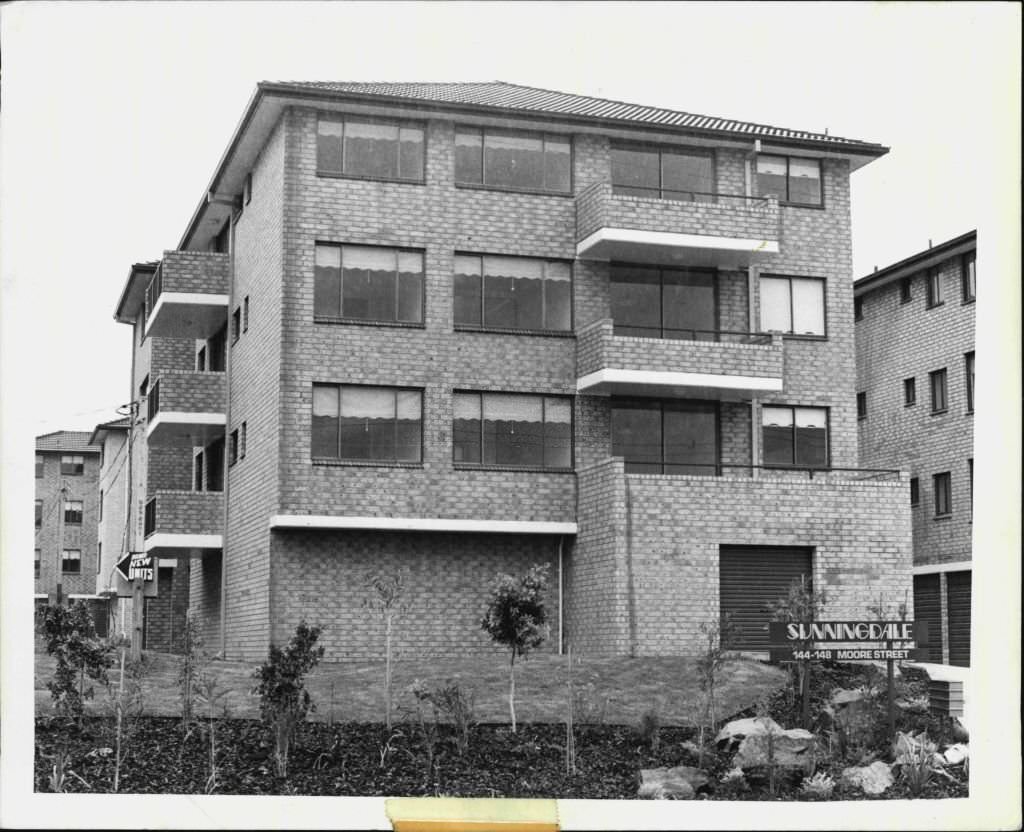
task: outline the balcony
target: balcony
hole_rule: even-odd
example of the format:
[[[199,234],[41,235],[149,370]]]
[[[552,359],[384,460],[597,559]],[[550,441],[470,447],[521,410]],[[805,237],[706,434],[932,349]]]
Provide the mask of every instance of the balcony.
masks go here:
[[[149,390],[147,408],[147,441],[151,447],[192,447],[203,446],[224,435],[226,422],[226,374],[221,372],[164,371]]]
[[[146,335],[155,337],[207,339],[225,323],[229,301],[229,255],[221,253],[167,251],[146,292]]]
[[[199,557],[223,548],[223,492],[205,492],[160,490],[146,503],[144,513],[144,550],[160,557],[170,558],[181,557]]]
[[[583,191],[576,199],[576,226],[577,256],[584,259],[739,268],[763,261],[778,253],[782,233],[777,199],[728,194],[692,194],[693,202],[614,194],[610,183],[596,183]]]
[[[783,343],[781,337],[768,334],[724,332],[694,332],[690,340],[616,336],[612,319],[601,319],[579,330],[577,337],[577,392],[594,395],[609,394],[618,395],[741,400],[760,394],[783,391]]]

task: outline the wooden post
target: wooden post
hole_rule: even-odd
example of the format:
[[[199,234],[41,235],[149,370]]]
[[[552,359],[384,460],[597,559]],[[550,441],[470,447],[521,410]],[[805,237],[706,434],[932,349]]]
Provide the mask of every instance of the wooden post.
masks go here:
[[[894,660],[890,657],[887,661],[887,671],[888,693],[887,699],[888,719],[888,728],[890,741],[895,738],[895,715],[894,692]],[[887,641],[887,649],[891,651],[893,648],[893,641]]]
[[[132,593],[133,605],[132,611],[133,621],[131,644],[131,658],[134,663],[142,658],[144,591],[144,583],[142,577],[136,577],[133,581]]]
[[[809,730],[810,690],[810,683],[809,679],[810,671],[810,661],[804,659],[803,664],[802,691],[802,707],[801,714],[802,726],[805,730]]]

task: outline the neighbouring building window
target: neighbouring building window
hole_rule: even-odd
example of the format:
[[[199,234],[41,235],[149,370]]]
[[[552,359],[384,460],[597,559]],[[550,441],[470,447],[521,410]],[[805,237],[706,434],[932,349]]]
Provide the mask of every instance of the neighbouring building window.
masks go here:
[[[247,422],[243,421],[240,428],[239,439],[239,458],[244,459],[246,455],[247,437]]]
[[[941,280],[941,275],[938,267],[927,270],[927,304],[929,308],[943,304]]]
[[[42,478],[44,475],[44,456],[40,454],[35,454],[35,478]]]
[[[98,542],[97,545],[96,570],[96,574],[100,574],[102,561],[102,542]]]
[[[758,193],[762,196],[774,196],[785,204],[822,206],[822,194],[820,161],[816,159],[769,155],[759,155],[757,161],[757,171]]]
[[[686,201],[711,201],[714,188],[714,157],[712,152],[695,149],[654,148],[631,145],[613,145],[610,150],[611,164],[611,180],[613,193],[622,195]]]
[[[912,377],[903,380],[904,400],[905,406],[910,406],[916,404],[916,378]]]
[[[460,464],[471,464],[526,467],[563,470],[572,468],[572,400],[568,397],[516,394],[456,392],[453,396],[453,462]]]
[[[103,490],[99,490],[98,509],[98,521],[103,521],[104,499],[104,494]]]
[[[651,266],[613,264],[610,271],[611,310],[615,334],[624,336],[694,340],[715,340],[717,336],[718,318],[716,280],[714,271],[695,269],[670,269]]]
[[[912,277],[905,277],[900,282],[900,301],[904,304],[910,302],[912,298]]]
[[[229,436],[228,451],[228,461],[229,467],[235,465],[238,460],[239,438],[239,432],[237,428],[232,430]]]
[[[863,319],[863,297],[854,297],[854,317],[855,321],[859,321]]]
[[[43,500],[35,500],[35,527],[40,528],[42,524],[42,518]]]
[[[972,414],[974,410],[975,388],[975,352],[973,351],[965,354],[965,383],[967,399],[967,411]]]
[[[764,465],[796,466],[812,468],[824,468],[829,466],[828,413],[827,408],[811,407],[764,405],[761,410]]]
[[[932,413],[944,413],[947,409],[947,376],[946,369],[944,368],[929,373],[931,396],[931,405]]]
[[[971,511],[971,515],[973,518],[973,488],[974,484],[973,467],[973,458],[967,459],[969,471],[969,491],[971,503],[970,507]]]
[[[613,399],[611,408],[612,456],[623,457],[627,473],[715,475],[719,472],[720,452],[718,406],[715,402],[688,400],[673,401]]]
[[[236,344],[240,338],[241,330],[241,311],[240,307],[236,307],[231,316],[231,323],[232,345]]]
[[[826,331],[825,316],[825,280],[821,278],[806,278],[770,275],[761,275],[760,281],[761,329],[765,332],[779,332],[787,334],[824,336]]]
[[[62,558],[61,569],[62,573],[76,574],[81,572],[81,551],[77,549],[65,549],[62,553]]]
[[[203,453],[206,469],[206,490],[214,492],[222,492],[224,487],[225,451],[225,439],[221,437],[208,445]]]
[[[456,255],[454,267],[454,323],[458,326],[547,331],[567,331],[571,329],[572,270],[569,262],[498,256]]]
[[[81,525],[83,516],[83,501],[64,501],[64,523],[70,524]]]
[[[206,372],[206,347],[205,345],[197,351],[196,362],[196,370],[199,372]]]
[[[422,125],[350,118],[332,118],[322,117],[318,120],[317,139],[317,174],[341,175],[420,182],[424,182],[425,134]]]
[[[34,577],[39,579],[41,570],[41,549],[37,548],[34,551]]]
[[[204,479],[204,452],[199,452],[194,457],[193,475],[194,491],[203,491],[205,486]]]
[[[243,304],[242,327],[243,332],[247,332],[249,327],[250,303],[250,299],[248,295],[244,296]]]
[[[247,205],[251,202],[252,192],[252,174],[248,173],[245,178],[243,186],[243,205]]]
[[[388,248],[317,243],[315,250],[314,318],[338,318],[379,322],[422,323],[424,262],[422,251],[412,251]]]
[[[974,301],[976,297],[976,252],[970,252],[962,256],[961,265],[962,298],[965,303]]]
[[[913,476],[910,480],[910,502],[911,506],[918,506],[920,497],[919,484],[919,478]]]
[[[937,517],[951,515],[951,477],[950,472],[945,472],[934,475],[933,479],[935,506],[935,514]]]
[[[860,421],[866,419],[867,415],[867,407],[866,392],[858,392],[856,395],[857,417]]]
[[[61,455],[61,466],[60,473],[63,475],[82,475],[84,472],[84,456],[80,455]]]
[[[313,384],[312,439],[312,457],[356,461],[417,462],[422,461],[422,391],[414,389],[324,384]]]
[[[571,140],[565,136],[463,127],[458,127],[455,138],[455,182],[462,185],[478,185],[509,189],[566,193],[571,192]]]

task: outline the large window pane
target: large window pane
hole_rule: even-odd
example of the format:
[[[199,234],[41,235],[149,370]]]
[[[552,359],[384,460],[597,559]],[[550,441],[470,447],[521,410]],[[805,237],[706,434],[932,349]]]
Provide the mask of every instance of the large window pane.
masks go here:
[[[453,397],[453,461],[457,463],[481,463],[481,399],[480,394],[455,393]]]
[[[764,464],[768,465],[781,464],[786,465],[793,464],[794,459],[793,436],[794,413],[790,407],[777,407],[763,406],[762,411],[762,431]]]
[[[338,396],[339,392],[337,387],[330,386],[314,385],[313,390],[312,449],[312,457],[337,457],[339,452],[338,441],[338,421],[339,411]]]
[[[544,399],[544,466],[551,468],[572,468],[571,448],[572,444],[571,435],[572,413],[571,400],[551,397]]]
[[[551,469],[572,467],[572,408],[571,399],[518,394],[484,393],[456,393],[453,397],[453,459],[454,463],[530,467]]]
[[[544,171],[543,142],[541,138],[518,135],[487,133],[484,138],[484,154],[485,184],[501,187],[529,189],[541,189],[544,185]]]
[[[821,203],[820,163],[816,160],[811,160],[792,158],[789,161],[789,193],[788,198],[790,202],[817,205]]]
[[[611,291],[611,310],[616,334],[627,336],[661,337],[661,283],[659,270],[652,267],[612,266],[610,287]]]
[[[345,246],[343,253],[343,287],[342,308],[344,317],[374,320],[390,320],[394,319],[395,299],[395,276],[396,259],[394,250],[351,246]]]
[[[420,253],[410,252],[398,252],[398,298],[397,321],[418,323],[422,321],[423,299],[423,257]]]
[[[317,168],[319,172],[339,174],[343,172],[342,154],[343,122],[339,121],[320,119],[318,123],[317,142]]]
[[[482,301],[481,266],[481,258],[469,256],[456,256],[454,267],[454,321],[456,325],[466,325],[477,326],[481,324]]]
[[[707,194],[713,190],[712,160],[710,155],[682,154],[662,152],[661,156],[662,172],[662,196],[667,199],[693,200],[696,194]]]
[[[664,337],[703,340],[713,340],[718,325],[715,298],[715,278],[711,273],[695,271],[677,271],[663,270],[662,310]]]
[[[612,456],[625,458],[627,471],[660,473],[662,461],[661,409],[658,405],[621,404],[613,403],[611,415],[612,441]]]
[[[761,330],[765,332],[792,332],[792,327],[789,284],[788,279],[761,276],[760,282]]]
[[[611,151],[611,176],[613,192],[617,194],[658,198],[660,185],[659,155],[657,151],[616,147],[612,146]]]
[[[501,465],[543,466],[543,437],[542,400],[538,397],[507,395],[487,395],[483,400],[484,462]]]
[[[341,398],[340,439],[342,458],[355,460],[372,459],[395,459],[394,436],[395,402],[394,391],[378,388],[343,387]]]
[[[419,462],[422,457],[422,432],[421,428],[422,400],[420,391],[396,390],[395,459],[408,462]]]
[[[571,268],[568,263],[548,262],[545,267],[544,298],[545,316],[544,329],[563,331],[571,329]]]
[[[424,144],[424,133],[421,128],[407,127],[402,126],[399,132],[400,141],[399,156],[399,177],[404,179],[423,180]]]
[[[554,191],[567,192],[571,190],[571,145],[569,139],[546,137],[544,141],[544,185],[545,189]]]
[[[481,131],[459,130],[456,135],[455,146],[455,179],[456,183],[475,184],[483,184],[483,140]]]
[[[825,305],[824,294],[825,282],[817,279],[791,279],[793,319],[792,331],[796,334],[806,334],[823,336],[825,332]]]
[[[484,285],[484,321],[487,326],[524,329],[543,329],[543,262],[524,258],[496,257],[484,257],[483,264],[485,276]]]
[[[797,407],[795,411],[795,464],[810,467],[826,467],[828,463],[827,414],[825,410],[820,408],[803,408]]]
[[[765,156],[758,156],[757,166],[758,194],[763,197],[772,196],[783,202],[787,199],[787,157]]]
[[[314,280],[314,315],[327,316],[341,316],[341,250],[340,246],[318,245],[315,248]]]
[[[718,448],[716,418],[716,411],[713,405],[691,405],[686,406],[664,405],[664,452],[665,474],[715,474],[718,459]]]
[[[345,153],[345,173],[349,174],[387,178],[396,178],[398,174],[398,126],[388,124],[376,124],[347,121],[345,125],[344,145]]]

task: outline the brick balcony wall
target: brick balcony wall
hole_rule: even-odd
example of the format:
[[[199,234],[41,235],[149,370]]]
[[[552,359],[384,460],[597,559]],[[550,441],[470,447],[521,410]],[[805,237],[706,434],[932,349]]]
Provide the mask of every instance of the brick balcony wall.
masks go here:
[[[159,382],[159,413],[168,412],[207,413],[224,413],[226,409],[226,373],[219,372],[164,371],[156,378]]]
[[[223,512],[223,492],[199,492],[187,490],[163,490],[156,492],[153,497],[156,501],[156,514],[155,533],[176,534],[223,534],[224,521]]]
[[[776,199],[756,199],[738,195],[718,195],[715,202],[690,202],[613,194],[611,183],[594,183],[577,196],[576,239],[580,241],[601,228],[609,227],[648,231],[763,240],[779,240],[781,236],[779,207]]]
[[[210,294],[228,294],[230,281],[230,256],[225,253],[165,250],[161,268],[163,292]]]
[[[579,330],[577,341],[577,373],[579,377],[606,368],[669,372],[684,372],[748,376],[763,378],[783,378],[784,365],[783,341],[779,336],[773,336],[770,344],[737,343],[733,341],[747,336],[722,335],[723,341],[714,342],[615,336],[612,319],[601,319]]]

